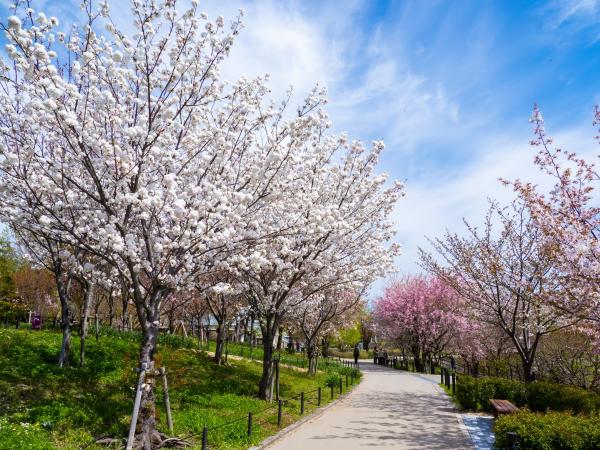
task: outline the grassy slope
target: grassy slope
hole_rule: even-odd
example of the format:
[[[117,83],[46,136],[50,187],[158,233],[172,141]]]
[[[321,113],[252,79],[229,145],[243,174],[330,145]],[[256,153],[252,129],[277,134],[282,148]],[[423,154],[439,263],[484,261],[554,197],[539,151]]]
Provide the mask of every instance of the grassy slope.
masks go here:
[[[38,332],[0,329],[0,449],[23,449],[80,448],[101,436],[126,437],[131,412],[136,376],[132,368],[136,366],[138,346],[136,338],[114,335],[101,337],[98,343],[91,337],[87,348],[86,367],[57,368],[55,363],[60,345],[60,334],[47,331]],[[163,341],[157,359],[159,364],[167,368],[175,434],[181,437],[200,432],[204,426],[212,427],[247,415],[247,411],[257,411],[272,405],[255,398],[262,365],[256,361],[230,359],[227,366],[216,366],[203,354],[193,349],[178,347],[183,342]],[[247,448],[277,431],[277,407],[254,416],[254,429],[252,438],[246,438],[247,423],[245,419],[233,424],[209,432],[210,448]],[[315,390],[333,376],[331,372],[320,373],[311,379],[302,370],[281,369],[281,394],[283,398],[292,398],[300,393]],[[299,402],[291,399],[284,408],[284,426],[299,418]],[[162,406],[162,390],[158,388],[159,429],[166,431],[166,420]],[[316,408],[316,392],[307,396],[306,413]],[[323,389],[323,403],[330,399],[329,389]],[[200,444],[200,436],[192,438],[196,449]],[[78,349],[79,339],[73,338],[73,350]],[[97,448],[92,443],[87,449]]]

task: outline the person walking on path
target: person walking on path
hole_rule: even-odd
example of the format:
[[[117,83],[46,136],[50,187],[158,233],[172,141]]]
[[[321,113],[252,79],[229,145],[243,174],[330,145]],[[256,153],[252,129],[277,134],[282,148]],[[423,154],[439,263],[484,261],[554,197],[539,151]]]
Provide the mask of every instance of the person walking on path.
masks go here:
[[[354,358],[355,365],[356,364],[358,363],[358,359],[360,354],[360,351],[358,347],[358,344],[356,344],[354,348],[353,354]]]

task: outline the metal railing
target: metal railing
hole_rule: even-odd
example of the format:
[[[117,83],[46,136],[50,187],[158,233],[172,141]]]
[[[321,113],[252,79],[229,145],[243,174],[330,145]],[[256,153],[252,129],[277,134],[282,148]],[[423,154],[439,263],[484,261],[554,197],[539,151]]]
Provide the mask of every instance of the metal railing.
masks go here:
[[[301,416],[305,414],[307,403],[316,407],[320,407],[323,402],[324,388],[329,388],[330,398],[330,402],[335,399],[336,392],[339,392],[338,399],[344,392],[344,384],[346,393],[353,386],[356,380],[353,373],[351,376],[345,375],[345,384],[344,377],[340,376],[337,387],[332,384],[324,386],[320,386],[310,391],[303,391],[296,395],[288,398],[280,398],[273,404],[261,409],[249,412],[225,423],[210,427],[204,426],[201,432],[188,435],[181,439],[188,440],[195,437],[201,437],[201,446],[202,450],[208,449],[210,432],[218,430],[235,424],[246,420],[245,434],[247,438],[251,440],[255,427],[270,423],[280,428],[283,426],[283,407],[293,407],[297,408]],[[256,421],[256,417],[260,414],[274,409],[277,408],[277,413],[267,417],[260,421]]]

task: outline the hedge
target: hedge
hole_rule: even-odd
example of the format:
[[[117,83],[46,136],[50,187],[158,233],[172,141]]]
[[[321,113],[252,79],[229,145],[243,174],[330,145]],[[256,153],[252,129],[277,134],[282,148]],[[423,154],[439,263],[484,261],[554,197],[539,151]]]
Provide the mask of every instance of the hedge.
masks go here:
[[[600,411],[600,395],[592,391],[565,385],[543,382],[524,383],[519,381],[489,377],[476,378],[462,375],[458,375],[456,389],[456,399],[463,408],[473,410],[480,410],[491,412],[489,398],[507,399],[519,407],[528,406],[529,410],[542,412],[550,410],[555,411],[569,411],[576,414],[581,413],[591,414]]]
[[[506,432],[516,432],[519,437],[519,448],[531,450],[552,450],[561,449],[584,450],[600,449],[600,416],[589,417],[575,416],[565,412],[549,412],[544,414],[522,410],[514,414],[501,416],[497,419],[494,427],[495,439],[495,448],[500,449],[512,449]]]

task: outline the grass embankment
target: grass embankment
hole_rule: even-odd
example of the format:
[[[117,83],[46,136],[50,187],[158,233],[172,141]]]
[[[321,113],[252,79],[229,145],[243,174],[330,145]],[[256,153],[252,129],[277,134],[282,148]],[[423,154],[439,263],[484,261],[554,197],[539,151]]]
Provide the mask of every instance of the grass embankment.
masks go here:
[[[97,343],[92,336],[88,340],[85,367],[57,368],[56,362],[62,336],[57,332],[0,329],[0,449],[78,449],[84,446],[88,449],[107,448],[93,444],[96,438],[106,436],[122,438],[127,434],[137,379],[133,369],[137,364],[138,342],[134,335],[102,335]],[[189,347],[188,340],[162,338],[157,357],[158,364],[167,368],[175,435],[182,437],[201,433],[204,426],[213,427],[241,417],[239,422],[209,431],[208,440],[211,448],[235,449],[246,448],[277,432],[277,407],[254,415],[253,437],[248,438],[246,416],[249,411],[258,411],[273,405],[255,398],[262,367],[259,361],[229,359],[228,365],[216,366],[205,353]],[[328,370],[309,378],[304,371],[282,368],[280,386],[282,398],[291,399],[337,380],[350,369],[331,365]],[[288,425],[300,417],[299,400],[291,400],[284,405],[283,426]],[[162,399],[162,389],[157,387],[158,429],[168,433]],[[305,415],[316,408],[316,392],[306,395]],[[322,405],[330,401],[330,389],[323,389]],[[192,448],[200,448],[201,435],[189,439],[195,444]],[[76,336],[72,343],[74,350],[78,349],[79,341]],[[335,397],[339,396],[339,388],[335,388]]]

